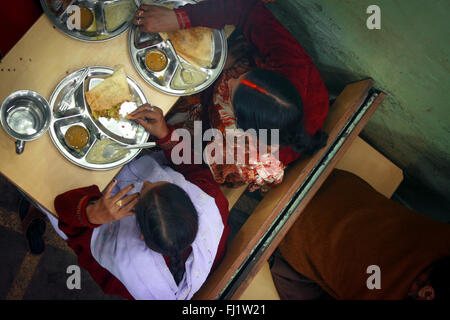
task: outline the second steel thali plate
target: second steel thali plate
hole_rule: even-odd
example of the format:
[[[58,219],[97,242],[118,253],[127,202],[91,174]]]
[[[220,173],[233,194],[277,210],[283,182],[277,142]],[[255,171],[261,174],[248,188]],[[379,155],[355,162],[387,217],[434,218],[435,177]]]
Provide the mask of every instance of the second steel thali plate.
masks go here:
[[[116,158],[105,161],[98,161],[98,150],[111,143],[123,145],[130,144],[138,144],[147,142],[149,134],[143,127],[130,120],[124,119],[119,120],[100,118],[96,120],[91,116],[90,109],[85,99],[85,92],[92,88],[114,72],[112,68],[97,66],[92,66],[84,80],[69,98],[69,107],[61,113],[60,102],[80,77],[84,69],[76,71],[66,76],[57,86],[50,97],[49,102],[52,113],[52,118],[49,130],[50,136],[57,149],[71,162],[83,168],[94,170],[107,170],[122,166],[130,161],[138,155],[141,149],[132,149]],[[80,150],[75,150],[66,144],[65,137],[66,131],[71,127],[76,125],[81,126],[89,132],[89,142]],[[124,102],[122,105],[128,113],[136,109],[139,105],[148,103],[144,93],[134,80],[127,76],[128,83],[134,102]]]
[[[211,60],[211,68],[197,68],[205,79],[194,86],[183,86],[175,81],[179,79],[180,67],[175,57],[175,53],[161,38],[158,33],[150,33],[142,32],[134,25],[130,28],[129,37],[129,51],[131,60],[136,70],[144,80],[155,88],[167,94],[178,96],[185,96],[198,93],[208,88],[220,75],[225,65],[227,54],[227,47],[226,34],[224,30],[213,30],[212,37]],[[167,58],[167,62],[166,66],[162,71],[156,72],[150,70],[146,67],[145,60],[145,56],[151,50],[158,50],[163,52]],[[195,4],[197,1],[189,0],[161,0],[159,1],[154,1],[153,4],[168,6],[176,8],[188,4]],[[184,66],[195,68],[180,56],[179,57]],[[147,0],[141,3],[147,4],[152,2]]]
[[[136,11],[140,3],[138,0],[40,0],[43,10],[52,23],[60,30],[72,38],[83,41],[92,42],[105,41],[117,37],[128,29]],[[81,18],[80,29],[75,28],[71,25],[75,20],[70,17],[73,12],[74,5],[80,8],[80,16]]]

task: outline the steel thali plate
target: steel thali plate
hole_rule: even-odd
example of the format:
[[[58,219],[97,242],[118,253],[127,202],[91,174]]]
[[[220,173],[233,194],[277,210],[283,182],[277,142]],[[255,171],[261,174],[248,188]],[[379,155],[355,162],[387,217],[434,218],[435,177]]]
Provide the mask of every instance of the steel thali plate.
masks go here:
[[[150,134],[144,128],[133,121],[125,119],[115,120],[116,119],[107,120],[101,117],[97,121],[91,114],[90,109],[85,99],[85,92],[92,88],[114,72],[112,68],[97,66],[91,66],[86,77],[69,99],[69,108],[61,112],[60,103],[66,94],[70,93],[71,89],[81,77],[84,69],[78,70],[66,76],[56,87],[49,100],[52,116],[49,131],[50,136],[57,149],[71,162],[83,168],[94,170],[110,170],[125,165],[139,154],[142,149],[131,149],[125,154],[106,163],[99,163],[98,158],[94,157],[98,150],[106,143],[116,143],[121,145],[146,143]],[[89,134],[89,143],[80,150],[75,150],[69,147],[65,141],[65,133],[73,125],[79,125],[85,128]],[[126,113],[133,111],[140,105],[148,102],[143,91],[133,79],[126,77],[133,97],[133,102],[125,102],[120,106],[126,108]]]
[[[136,70],[145,81],[158,90],[171,95],[180,96],[185,96],[198,93],[208,88],[220,75],[225,65],[227,54],[227,45],[226,34],[224,30],[217,30],[213,29],[212,37],[211,60],[211,68],[196,68],[180,56],[179,57],[182,63],[195,69],[200,71],[205,77],[204,81],[199,83],[194,86],[181,86],[175,83],[176,78],[178,78],[181,70],[179,65],[175,57],[175,53],[162,39],[157,33],[150,33],[142,32],[134,25],[130,28],[129,37],[129,51],[131,60]],[[163,52],[167,58],[167,64],[164,70],[157,72],[153,72],[146,67],[145,61],[145,57],[148,51],[157,49]],[[169,5],[172,7],[177,8],[187,4],[195,4],[197,1],[189,0],[161,0],[159,1],[154,1],[153,4],[166,6]],[[144,1],[141,3],[152,3],[151,1]]]
[[[83,41],[92,42],[96,42],[109,40],[118,36],[127,30],[131,24],[135,12],[140,4],[140,0],[40,0],[43,10],[52,23],[60,30],[72,38]],[[81,30],[71,29],[68,19],[70,19],[71,10],[72,6],[77,6],[81,8],[87,9],[83,14],[87,12],[88,20],[92,22],[89,26]]]

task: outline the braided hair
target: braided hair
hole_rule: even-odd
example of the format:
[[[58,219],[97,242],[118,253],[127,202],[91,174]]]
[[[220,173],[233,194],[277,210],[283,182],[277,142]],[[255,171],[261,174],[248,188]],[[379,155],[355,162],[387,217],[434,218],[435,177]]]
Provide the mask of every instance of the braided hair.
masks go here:
[[[149,190],[138,203],[136,207],[136,219],[145,241],[146,245],[151,249],[165,256],[168,256],[170,260],[169,268],[177,284],[182,280],[185,270],[183,259],[183,252],[190,247],[196,236],[198,229],[198,215],[194,206],[187,193],[182,189],[176,185],[171,183],[166,183]]]
[[[328,136],[324,131],[318,131],[312,136],[307,133],[303,123],[303,103],[300,95],[296,87],[286,78],[270,70],[254,69],[245,75],[235,92],[232,103],[238,127],[244,130],[255,129],[257,133],[259,129],[279,129],[280,144],[290,146],[296,152],[306,156],[315,154],[320,148],[325,147]]]

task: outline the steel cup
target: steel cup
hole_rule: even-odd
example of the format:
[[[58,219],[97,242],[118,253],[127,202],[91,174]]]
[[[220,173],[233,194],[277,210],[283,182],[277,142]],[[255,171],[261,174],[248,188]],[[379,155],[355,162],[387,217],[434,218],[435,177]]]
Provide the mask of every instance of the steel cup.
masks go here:
[[[49,104],[46,99],[36,92],[28,90],[23,90],[12,93],[4,100],[1,106],[1,114],[0,118],[2,127],[12,138],[16,139],[16,153],[20,154],[23,152],[26,141],[31,141],[36,139],[43,135],[48,130],[51,119],[51,112]]]

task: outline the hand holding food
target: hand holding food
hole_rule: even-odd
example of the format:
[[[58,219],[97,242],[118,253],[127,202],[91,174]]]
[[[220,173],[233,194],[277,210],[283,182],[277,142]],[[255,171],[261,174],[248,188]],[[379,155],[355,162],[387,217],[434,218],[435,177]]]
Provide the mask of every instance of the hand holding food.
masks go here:
[[[134,120],[144,127],[149,133],[159,139],[166,137],[170,133],[168,128],[164,117],[163,112],[160,108],[153,106],[148,105],[150,104],[144,104],[137,109],[133,112],[126,116],[128,117],[126,118]]]
[[[133,24],[139,26],[139,30],[145,32],[171,32],[179,30],[179,26],[177,18],[174,10],[162,6],[152,5],[142,5],[136,12]]]
[[[118,182],[114,179],[107,187],[105,193],[102,198],[91,204],[86,207],[86,216],[90,223],[99,225],[115,221],[134,214],[132,210],[138,202],[138,195],[137,193],[123,197],[135,187],[131,185],[121,190],[115,195],[111,197],[111,191]]]

